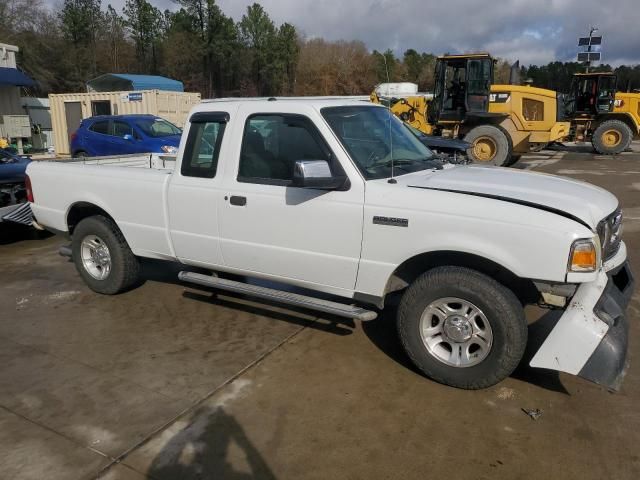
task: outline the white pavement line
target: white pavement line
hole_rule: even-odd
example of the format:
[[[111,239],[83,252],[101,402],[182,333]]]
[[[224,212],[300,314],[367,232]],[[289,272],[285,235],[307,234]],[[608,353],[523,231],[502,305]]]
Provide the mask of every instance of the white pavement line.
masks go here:
[[[526,162],[527,166],[525,168],[526,170],[530,170],[536,168],[551,165],[556,163],[561,160],[559,159],[561,158],[550,158],[552,159],[540,160],[536,160],[528,161]]]

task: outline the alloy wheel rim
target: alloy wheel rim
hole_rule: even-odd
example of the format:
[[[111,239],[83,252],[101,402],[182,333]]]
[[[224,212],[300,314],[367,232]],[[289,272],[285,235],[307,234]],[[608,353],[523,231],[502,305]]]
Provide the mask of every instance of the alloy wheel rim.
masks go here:
[[[97,280],[104,280],[109,276],[112,266],[112,262],[109,249],[104,241],[99,237],[95,235],[87,235],[82,239],[80,251],[83,266],[87,273]]]
[[[465,368],[474,366],[480,363],[487,357],[491,350],[493,342],[493,334],[490,323],[481,309],[469,301],[455,297],[445,297],[433,301],[425,309],[420,320],[420,333],[422,341],[430,355],[442,363],[459,368]]]

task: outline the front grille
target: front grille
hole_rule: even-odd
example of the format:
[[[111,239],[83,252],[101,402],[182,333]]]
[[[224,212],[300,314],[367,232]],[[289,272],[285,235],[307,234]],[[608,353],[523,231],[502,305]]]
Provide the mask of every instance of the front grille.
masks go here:
[[[597,228],[597,232],[599,236],[602,248],[602,257],[604,261],[608,260],[614,256],[618,251],[621,242],[622,226],[622,213],[620,209],[618,209],[599,223]]]

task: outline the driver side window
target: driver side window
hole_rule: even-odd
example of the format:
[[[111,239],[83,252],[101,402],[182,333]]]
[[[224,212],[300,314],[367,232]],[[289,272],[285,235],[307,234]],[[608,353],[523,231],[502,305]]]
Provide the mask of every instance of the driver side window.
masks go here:
[[[319,133],[309,119],[301,115],[275,114],[258,114],[250,117],[246,123],[242,142],[238,176],[238,182],[279,185],[289,185],[292,180],[295,162],[299,160],[324,160],[329,162],[331,158],[328,148],[323,142]]]

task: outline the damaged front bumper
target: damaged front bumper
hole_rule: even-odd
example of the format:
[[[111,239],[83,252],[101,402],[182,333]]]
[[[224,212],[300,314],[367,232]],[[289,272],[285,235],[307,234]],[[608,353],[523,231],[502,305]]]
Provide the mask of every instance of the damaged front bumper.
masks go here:
[[[529,364],[533,367],[551,369],[561,371],[582,377],[613,390],[618,390],[622,383],[627,367],[628,323],[624,314],[633,293],[634,279],[627,261],[607,272],[600,271],[595,281],[580,285],[573,296],[569,305]]]

